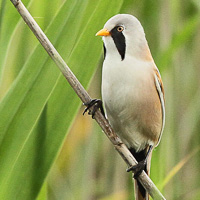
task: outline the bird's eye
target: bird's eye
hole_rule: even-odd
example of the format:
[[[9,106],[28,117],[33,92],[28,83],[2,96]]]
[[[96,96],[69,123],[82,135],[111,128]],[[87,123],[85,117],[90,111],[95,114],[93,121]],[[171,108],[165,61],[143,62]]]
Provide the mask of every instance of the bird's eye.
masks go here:
[[[118,32],[122,32],[124,29],[124,27],[122,26],[118,26],[117,29]]]

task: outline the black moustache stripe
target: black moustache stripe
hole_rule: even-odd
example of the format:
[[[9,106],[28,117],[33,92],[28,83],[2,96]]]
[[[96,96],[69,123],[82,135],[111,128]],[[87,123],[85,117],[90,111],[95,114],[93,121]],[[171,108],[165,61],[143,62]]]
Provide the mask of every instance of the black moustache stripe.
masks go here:
[[[116,29],[119,27],[116,27],[112,29],[111,32],[111,36],[113,39],[115,44],[118,51],[121,56],[121,59],[124,60],[125,56],[126,47],[125,38],[122,32],[120,32]]]
[[[104,55],[104,59],[105,61],[106,53],[106,48],[104,43],[103,43]]]

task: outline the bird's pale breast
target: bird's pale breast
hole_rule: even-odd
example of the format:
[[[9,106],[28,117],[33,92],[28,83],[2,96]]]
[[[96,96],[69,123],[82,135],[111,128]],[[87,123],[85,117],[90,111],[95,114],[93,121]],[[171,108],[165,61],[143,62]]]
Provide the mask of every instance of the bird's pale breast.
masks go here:
[[[128,147],[132,147],[139,151],[145,148],[147,144],[155,146],[158,140],[161,131],[162,123],[162,119],[161,106],[158,94],[155,85],[153,73],[153,65],[154,63],[138,61],[137,59],[130,59],[126,58],[126,61],[119,62],[113,58],[111,63],[108,57],[104,62],[103,68],[102,81],[102,96],[106,111],[107,117],[113,128],[123,141]]]

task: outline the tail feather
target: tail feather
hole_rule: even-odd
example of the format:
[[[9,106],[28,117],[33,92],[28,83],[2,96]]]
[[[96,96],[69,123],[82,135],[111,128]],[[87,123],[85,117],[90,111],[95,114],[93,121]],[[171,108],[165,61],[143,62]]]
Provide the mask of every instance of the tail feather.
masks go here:
[[[149,196],[148,194],[142,185],[139,181],[135,180],[135,200],[149,200]],[[140,152],[135,152],[135,150],[133,149],[129,149],[132,154],[136,159],[139,162],[145,159],[146,157],[148,148],[146,148],[146,149]],[[145,171],[149,177],[150,173],[150,168],[152,152],[151,152],[149,156],[148,155],[147,165],[145,169]]]

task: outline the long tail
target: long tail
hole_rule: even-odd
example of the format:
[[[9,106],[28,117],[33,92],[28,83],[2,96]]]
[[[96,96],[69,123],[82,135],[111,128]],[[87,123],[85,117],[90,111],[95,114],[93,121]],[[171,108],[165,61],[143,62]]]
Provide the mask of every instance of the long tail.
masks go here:
[[[149,200],[149,196],[145,189],[144,188],[139,181],[135,180],[135,200]],[[145,159],[146,157],[148,148],[146,148],[146,149],[140,152],[138,152],[136,153],[134,149],[130,149],[130,151],[134,157],[135,157],[138,162],[139,162]],[[151,151],[148,157],[147,164],[145,171],[149,177],[150,175],[150,169],[152,153]]]

